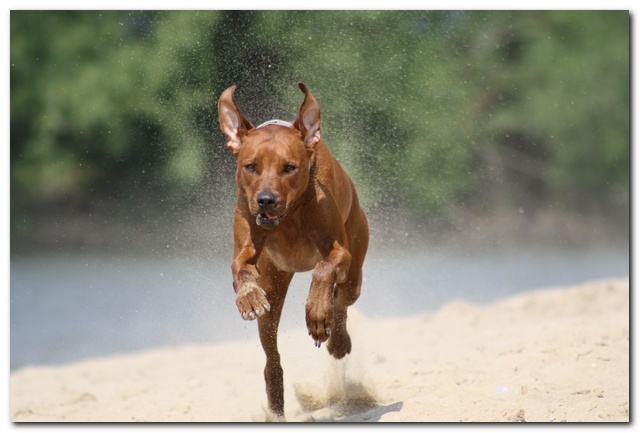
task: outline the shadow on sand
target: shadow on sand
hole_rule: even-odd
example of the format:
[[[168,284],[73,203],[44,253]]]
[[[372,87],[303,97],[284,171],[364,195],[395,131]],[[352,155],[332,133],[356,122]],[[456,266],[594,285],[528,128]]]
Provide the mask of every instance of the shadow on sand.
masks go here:
[[[382,416],[391,412],[399,412],[403,406],[403,402],[399,401],[388,405],[378,405],[363,412],[349,415],[345,417],[341,417],[339,414],[335,414],[317,417],[312,416],[310,421],[315,422],[336,422],[343,423],[351,422],[349,423],[358,422],[379,422]]]

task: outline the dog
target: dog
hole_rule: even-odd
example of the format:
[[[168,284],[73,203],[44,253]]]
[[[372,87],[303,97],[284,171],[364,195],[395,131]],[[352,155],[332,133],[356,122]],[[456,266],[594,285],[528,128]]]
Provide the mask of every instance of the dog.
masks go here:
[[[219,125],[226,138],[226,145],[236,159],[236,189],[237,197],[233,223],[234,257],[231,267],[237,308],[244,320],[258,320],[259,337],[266,357],[264,373],[269,411],[284,420],[284,400],[283,371],[277,346],[277,333],[285,296],[294,273],[312,271],[312,279],[305,307],[306,328],[318,348],[325,341],[328,352],[338,360],[351,353],[352,345],[346,326],[347,310],[359,297],[362,283],[362,268],[369,242],[369,229],[366,215],[361,206],[352,180],[331,153],[321,135],[321,118],[319,104],[304,83],[297,84],[305,96],[296,119],[292,123],[276,120],[267,122],[256,127],[242,115],[234,100],[235,85],[228,88],[221,94],[218,103]]]

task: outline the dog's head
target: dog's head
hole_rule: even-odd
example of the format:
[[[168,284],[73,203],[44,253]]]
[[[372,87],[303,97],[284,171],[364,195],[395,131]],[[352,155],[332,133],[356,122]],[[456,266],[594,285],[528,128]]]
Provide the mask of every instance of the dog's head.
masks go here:
[[[236,180],[238,190],[246,198],[249,211],[256,219],[256,223],[264,228],[275,228],[286,215],[292,205],[306,190],[309,182],[311,157],[317,144],[320,140],[320,108],[314,97],[303,83],[298,83],[299,87],[305,95],[296,120],[290,125],[285,122],[268,123],[256,128],[242,115],[233,98],[236,86],[230,87],[223,92],[218,103],[218,111],[220,127],[227,139],[226,144],[237,160]]]

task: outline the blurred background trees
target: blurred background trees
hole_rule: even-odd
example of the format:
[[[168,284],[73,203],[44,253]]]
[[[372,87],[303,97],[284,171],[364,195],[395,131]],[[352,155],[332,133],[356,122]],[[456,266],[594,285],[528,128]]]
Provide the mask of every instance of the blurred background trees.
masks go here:
[[[324,136],[333,152],[353,176],[366,208],[381,215],[402,209],[418,221],[449,221],[464,212],[492,213],[516,209],[606,213],[628,219],[630,175],[630,16],[624,11],[11,11],[10,83],[11,211],[12,240],[35,229],[34,215],[62,210],[89,213],[109,208],[115,220],[138,215],[151,221],[151,209],[161,209],[169,220],[174,209],[216,213],[221,204],[232,203],[234,163],[217,125],[216,98],[228,85],[237,84],[236,100],[246,116],[257,124],[273,118],[294,119],[302,98],[294,83],[305,81],[323,108]]]

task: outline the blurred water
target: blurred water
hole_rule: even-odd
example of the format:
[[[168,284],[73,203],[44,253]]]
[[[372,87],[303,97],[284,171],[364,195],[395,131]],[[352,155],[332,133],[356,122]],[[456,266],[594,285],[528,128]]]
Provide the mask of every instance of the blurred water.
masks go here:
[[[235,307],[228,258],[202,259],[157,259],[136,257],[76,256],[15,259],[11,260],[10,328],[11,368],[35,364],[57,364],[89,357],[133,351],[160,345],[213,342],[242,338],[257,339],[256,323],[241,320]],[[434,311],[452,299],[463,299],[476,304],[484,304],[525,290],[574,284],[594,279],[629,276],[629,250],[564,250],[540,248],[466,252],[446,250],[371,252],[366,261],[362,295],[355,306],[368,317],[412,315]],[[307,273],[294,277],[285,306],[281,328],[304,327],[304,306],[311,275]]]

